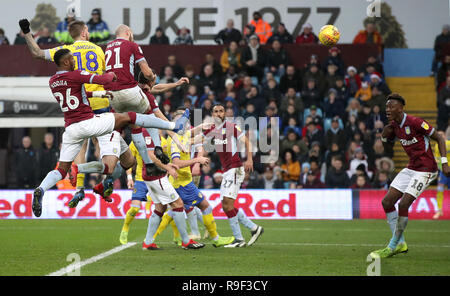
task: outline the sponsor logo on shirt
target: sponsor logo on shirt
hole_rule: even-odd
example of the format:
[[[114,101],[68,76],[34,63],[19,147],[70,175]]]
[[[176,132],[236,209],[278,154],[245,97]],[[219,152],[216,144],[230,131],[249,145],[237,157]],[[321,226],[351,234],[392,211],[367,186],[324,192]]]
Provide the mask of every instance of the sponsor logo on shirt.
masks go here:
[[[400,139],[401,144],[404,146],[408,146],[419,142],[418,141],[415,137],[413,139],[409,140],[404,139]]]
[[[214,144],[217,145],[227,145],[227,139],[221,140],[223,139],[214,139]]]

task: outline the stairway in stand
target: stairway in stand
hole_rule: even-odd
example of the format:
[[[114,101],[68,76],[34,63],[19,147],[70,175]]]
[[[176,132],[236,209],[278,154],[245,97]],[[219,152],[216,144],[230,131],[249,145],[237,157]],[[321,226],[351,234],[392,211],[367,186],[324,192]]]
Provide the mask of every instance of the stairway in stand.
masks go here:
[[[433,77],[394,77],[385,79],[392,92],[398,93],[404,97],[406,101],[405,112],[411,115],[423,118],[434,127],[436,126],[437,113],[436,98],[435,83]],[[409,160],[400,143],[397,141],[394,147],[394,155],[393,160],[395,164],[395,172],[397,173],[406,166]]]

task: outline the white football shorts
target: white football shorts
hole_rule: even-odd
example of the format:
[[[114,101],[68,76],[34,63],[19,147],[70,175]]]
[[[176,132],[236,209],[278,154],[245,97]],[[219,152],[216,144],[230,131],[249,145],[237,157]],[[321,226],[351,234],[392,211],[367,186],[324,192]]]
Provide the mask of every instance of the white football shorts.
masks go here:
[[[84,140],[93,137],[101,137],[109,134],[109,138],[114,130],[115,122],[115,118],[113,113],[102,113],[89,119],[74,123],[65,128],[63,135],[62,144],[59,161],[64,162],[72,162],[80,151],[82,147]],[[119,146],[120,148],[120,141]]]
[[[220,192],[221,198],[222,200],[224,196],[229,198],[236,199],[241,185],[244,180],[245,175],[245,171],[243,166],[235,168],[232,168],[223,173],[223,178],[221,183]]]
[[[161,178],[153,181],[145,181],[146,184],[153,202],[158,203],[165,205],[169,204],[175,201],[180,198],[178,194],[173,186],[169,181],[170,180],[165,176]]]
[[[418,198],[423,192],[437,176],[439,172],[424,172],[416,171],[406,168],[402,169],[394,179],[390,186],[398,190],[403,193],[406,193],[410,194],[416,198]]]
[[[150,106],[149,101],[139,86],[134,86],[136,87],[115,91],[111,91],[113,96],[110,100],[110,104],[113,109],[118,113],[133,111],[139,113],[145,113],[149,110]]]

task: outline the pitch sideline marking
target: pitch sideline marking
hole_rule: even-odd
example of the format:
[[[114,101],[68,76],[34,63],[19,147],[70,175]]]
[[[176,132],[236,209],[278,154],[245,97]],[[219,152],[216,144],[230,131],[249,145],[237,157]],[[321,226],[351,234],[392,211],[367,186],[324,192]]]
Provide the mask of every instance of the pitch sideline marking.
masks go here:
[[[110,250],[87,259],[82,261],[78,263],[74,263],[67,265],[69,266],[64,267],[59,270],[49,274],[46,276],[61,276],[73,270],[74,265],[79,268],[95,262],[103,259],[109,256],[124,250],[137,244],[137,242],[129,242],[129,243],[114,248]]]

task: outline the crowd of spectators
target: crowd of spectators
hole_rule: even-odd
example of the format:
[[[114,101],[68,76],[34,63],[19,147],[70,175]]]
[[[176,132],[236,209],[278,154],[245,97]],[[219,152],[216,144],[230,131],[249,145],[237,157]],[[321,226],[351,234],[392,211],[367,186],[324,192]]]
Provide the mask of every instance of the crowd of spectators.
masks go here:
[[[226,27],[213,38],[218,44],[226,44],[219,60],[208,53],[199,73],[195,72],[193,64],[179,65],[176,55],[170,55],[165,66],[159,70],[159,83],[175,82],[182,77],[189,77],[190,83],[157,96],[161,110],[168,118],[176,107],[183,105],[188,108],[202,109],[202,118],[211,117],[213,103],[224,103],[228,119],[234,121],[238,118],[263,117],[269,121],[257,130],[245,130],[250,137],[256,139],[263,133],[271,135],[270,131],[275,128],[269,119],[279,117],[279,151],[254,152],[254,172],[246,175],[242,188],[387,188],[394,177],[393,151],[384,147],[381,140],[381,132],[386,122],[384,111],[386,96],[392,92],[386,83],[382,64],[377,56],[369,56],[365,65],[346,65],[341,57],[341,51],[336,47],[330,48],[328,56],[322,62],[315,53],[310,56],[307,63],[301,67],[294,67],[288,52],[282,47],[288,43],[318,43],[311,24],[304,24],[300,35],[293,37],[282,22],[273,30],[267,22],[263,20],[259,12],[255,12],[251,21],[242,33],[234,27],[234,22],[229,20]],[[201,167],[200,188],[219,188],[223,173],[216,153],[209,153],[210,165]],[[381,37],[372,23],[368,23],[365,29],[354,38],[354,43],[382,43]],[[99,40],[106,37],[107,26],[101,19],[100,11],[93,11],[90,27],[106,34],[90,34]],[[189,29],[183,26],[172,44],[194,44]],[[448,106],[450,90],[450,78],[446,76],[440,89],[440,104]],[[170,44],[169,38],[159,26],[149,44]],[[53,154],[50,145],[44,144],[35,155],[35,160],[27,162],[39,164],[42,159]],[[19,161],[32,157],[32,150],[25,140],[22,148],[16,153]],[[450,56],[446,56],[438,71],[450,73]],[[261,157],[277,153],[271,163],[261,163]],[[28,176],[20,176],[21,183],[32,178]],[[43,42],[48,42],[49,36],[42,35]],[[4,34],[0,29],[0,43]]]

